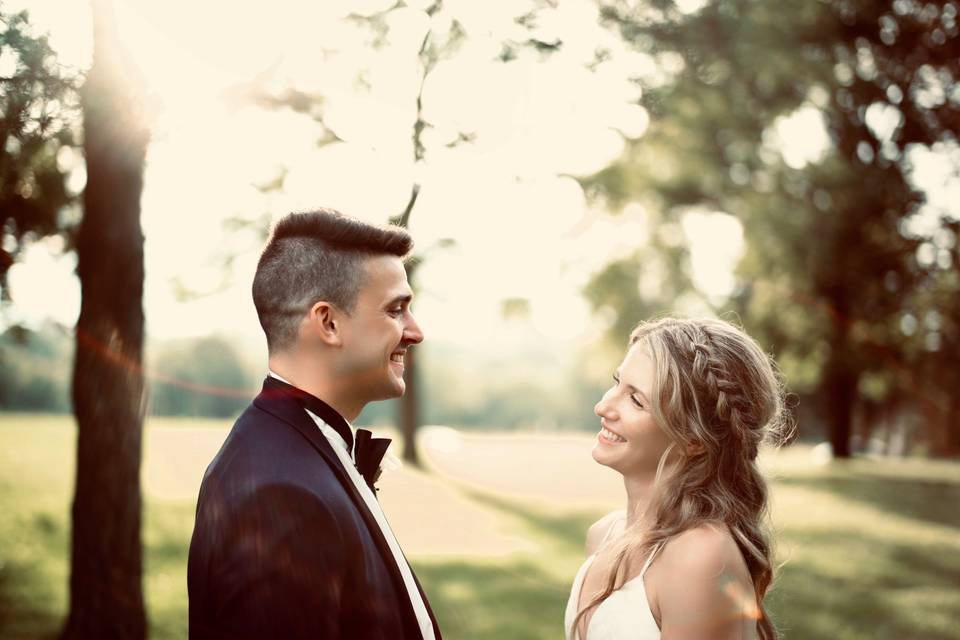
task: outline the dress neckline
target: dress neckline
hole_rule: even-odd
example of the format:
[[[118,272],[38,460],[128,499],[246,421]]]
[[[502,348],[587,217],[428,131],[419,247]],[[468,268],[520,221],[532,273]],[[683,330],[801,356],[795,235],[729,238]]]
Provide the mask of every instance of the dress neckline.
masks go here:
[[[633,583],[640,581],[644,591],[644,599],[652,619],[652,613],[649,609],[649,600],[646,595],[643,579],[655,556],[663,545],[658,543],[650,552],[640,572],[635,576],[626,581],[611,593],[595,607],[584,629],[584,635],[581,639],[578,624],[573,627],[571,636],[573,640],[587,640],[592,623],[602,607],[616,594],[627,590]],[[580,611],[583,590],[589,570],[598,554],[594,553],[588,556],[579,573],[580,577],[579,585],[574,585],[576,589],[575,614]]]

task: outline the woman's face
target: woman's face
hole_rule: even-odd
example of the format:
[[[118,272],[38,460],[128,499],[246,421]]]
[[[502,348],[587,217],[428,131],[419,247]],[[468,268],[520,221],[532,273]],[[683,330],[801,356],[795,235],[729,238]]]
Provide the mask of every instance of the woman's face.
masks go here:
[[[656,423],[650,403],[654,378],[654,362],[642,344],[638,343],[632,346],[614,375],[614,383],[595,407],[595,412],[601,419],[601,427],[592,455],[597,462],[616,470],[625,476],[654,477],[661,457],[671,443],[668,436]]]

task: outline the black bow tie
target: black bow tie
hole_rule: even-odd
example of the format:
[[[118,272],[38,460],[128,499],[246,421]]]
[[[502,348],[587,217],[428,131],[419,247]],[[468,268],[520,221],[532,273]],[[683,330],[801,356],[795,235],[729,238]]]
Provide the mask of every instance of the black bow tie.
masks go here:
[[[364,429],[357,429],[354,450],[354,459],[357,468],[371,489],[376,490],[374,485],[381,473],[381,462],[392,440],[385,438],[373,438],[371,431]]]
[[[334,409],[320,399],[271,375],[267,377],[264,386],[274,391],[290,396],[305,409],[316,415],[335,430],[345,441],[348,451],[352,451],[356,467],[370,488],[375,489],[374,485],[380,474],[380,463],[392,440],[384,438],[373,438],[370,431],[363,429],[357,429],[355,438],[352,430],[344,418]]]

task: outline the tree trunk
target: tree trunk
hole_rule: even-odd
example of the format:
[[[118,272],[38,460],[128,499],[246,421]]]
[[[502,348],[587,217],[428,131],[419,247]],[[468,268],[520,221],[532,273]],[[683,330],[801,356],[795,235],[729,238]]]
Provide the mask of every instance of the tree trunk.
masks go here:
[[[851,454],[850,442],[852,433],[853,411],[857,391],[858,377],[854,369],[847,360],[847,354],[835,344],[825,366],[821,391],[822,396],[825,400],[827,429],[834,456],[838,458],[849,458]]]
[[[408,350],[404,359],[405,394],[400,397],[398,408],[398,420],[403,441],[402,459],[415,467],[421,466],[416,444],[416,432],[420,423],[419,400],[420,388],[416,362],[417,358],[417,346]],[[419,190],[419,185],[413,185],[411,196],[405,211],[392,222],[405,228],[408,223],[410,214],[418,196]],[[416,291],[416,272],[421,260],[415,257],[407,260],[405,264],[406,274],[411,287]]]
[[[120,69],[124,58],[116,45],[109,6],[93,1],[95,46],[93,64],[83,93],[84,143],[88,177],[84,197],[84,215],[77,236],[78,272],[83,297],[77,326],[72,395],[78,430],[76,482],[72,514],[73,520],[69,615],[63,638],[135,639],[147,636],[142,583],[141,505],[140,488],[141,435],[144,406],[144,381],[142,371],[143,320],[143,239],[140,223],[140,201],[147,134],[140,124],[138,104],[130,89],[132,82]]]
[[[417,347],[408,350],[405,357],[404,377],[406,385],[406,391],[400,399],[399,413],[401,430],[403,438],[403,458],[407,463],[420,467],[420,462],[416,446],[416,432],[419,425],[419,389],[417,367]]]
[[[946,455],[950,457],[955,457],[960,456],[960,402],[954,401],[952,410],[947,423],[947,432],[948,438],[946,451]]]
[[[955,457],[960,456],[960,396],[954,394],[947,400],[948,407],[946,412],[942,412],[941,417],[943,428],[943,436],[941,446],[934,452],[938,455],[944,457]]]

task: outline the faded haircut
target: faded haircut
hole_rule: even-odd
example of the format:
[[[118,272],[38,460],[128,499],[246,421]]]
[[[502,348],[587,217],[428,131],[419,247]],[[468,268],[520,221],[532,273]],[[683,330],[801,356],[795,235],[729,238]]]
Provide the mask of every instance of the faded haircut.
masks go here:
[[[344,215],[332,209],[318,209],[314,211],[291,213],[277,222],[259,260],[252,287],[253,301],[271,353],[287,349],[295,343],[300,323],[312,305],[319,301],[329,302],[348,314],[354,311],[364,274],[363,267],[365,258],[378,255],[393,255],[403,258],[412,250],[413,242],[408,232],[397,226],[376,226]]]

